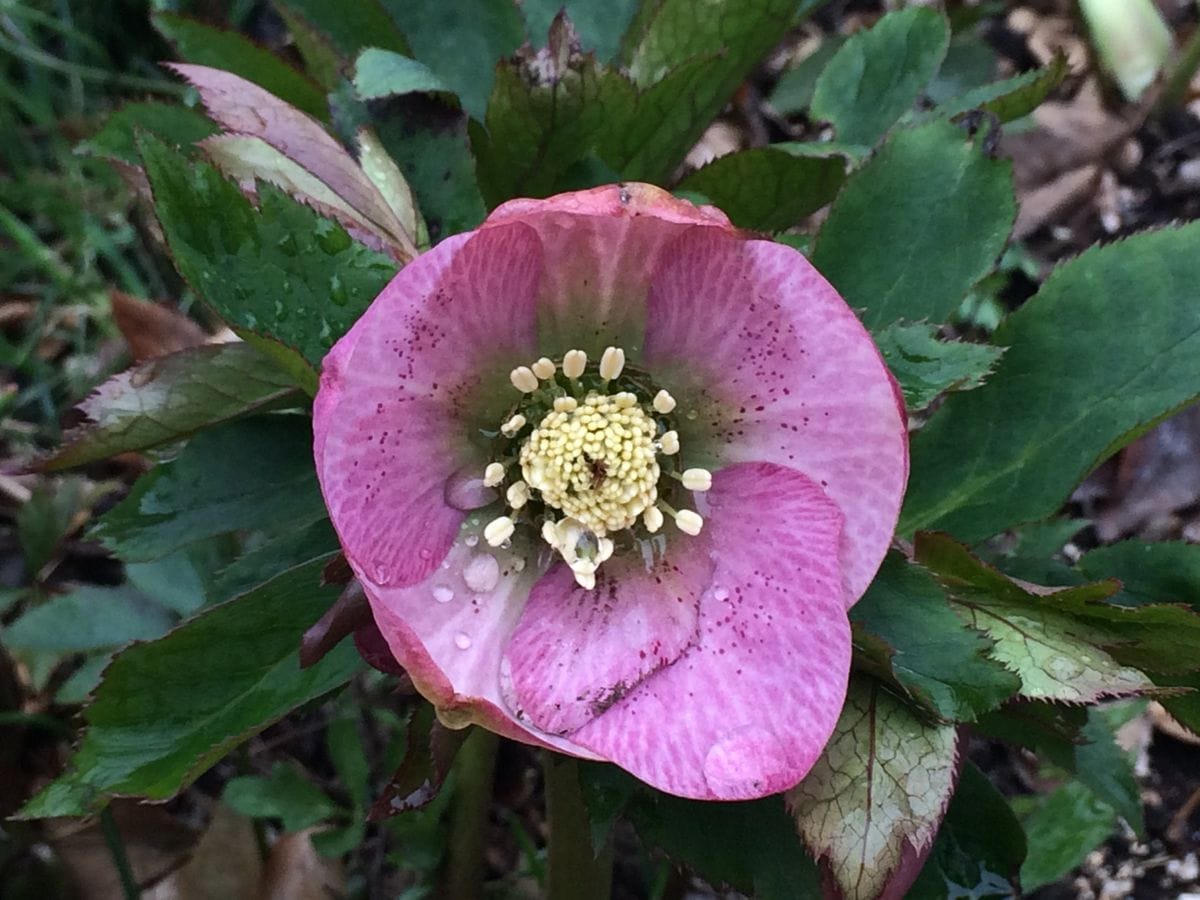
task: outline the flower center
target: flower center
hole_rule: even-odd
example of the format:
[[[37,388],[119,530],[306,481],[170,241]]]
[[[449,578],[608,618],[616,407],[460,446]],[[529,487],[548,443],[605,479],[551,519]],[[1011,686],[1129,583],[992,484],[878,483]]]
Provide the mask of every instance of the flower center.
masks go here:
[[[658,532],[668,514],[684,534],[698,535],[704,522],[694,510],[675,510],[662,499],[663,490],[708,491],[712,476],[704,469],[679,470],[679,439],[670,419],[676,402],[666,390],[657,390],[644,375],[626,370],[623,350],[610,346],[593,369],[582,350],[570,350],[559,363],[547,358],[513,370],[509,379],[523,397],[499,430],[499,451],[485,471],[484,482],[491,487],[504,486],[510,513],[493,519],[484,530],[485,539],[495,547],[506,543],[520,524],[532,525],[574,571],[577,582],[587,589],[594,587],[596,569],[614,553],[613,534],[641,529],[650,535]]]

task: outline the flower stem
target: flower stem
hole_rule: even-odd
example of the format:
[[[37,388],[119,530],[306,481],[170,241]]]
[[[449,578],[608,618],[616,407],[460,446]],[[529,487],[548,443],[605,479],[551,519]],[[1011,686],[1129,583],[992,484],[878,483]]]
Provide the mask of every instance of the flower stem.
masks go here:
[[[477,726],[465,740],[455,762],[455,779],[451,810],[447,857],[442,881],[444,888],[442,896],[472,900],[483,896],[484,876],[484,855],[499,737]]]
[[[547,900],[609,900],[611,893],[613,850],[611,838],[598,853],[593,849],[590,824],[579,781],[578,761],[574,758],[547,751],[544,755],[545,792],[549,830],[546,894]]]
[[[125,848],[122,837],[113,817],[110,807],[106,806],[100,813],[100,824],[104,839],[112,857],[115,866],[118,872],[125,900],[139,900],[141,892],[136,882]]]
[[[1167,75],[1164,88],[1156,103],[1157,111],[1164,112],[1182,106],[1187,98],[1189,86],[1200,65],[1200,29],[1197,29],[1187,41],[1179,58]]]

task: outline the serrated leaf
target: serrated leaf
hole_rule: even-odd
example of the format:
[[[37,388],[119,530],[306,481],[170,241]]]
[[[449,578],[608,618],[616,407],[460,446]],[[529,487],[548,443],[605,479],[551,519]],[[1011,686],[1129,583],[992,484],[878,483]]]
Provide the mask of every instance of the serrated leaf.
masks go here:
[[[407,44],[392,18],[377,0],[355,0],[349,3],[331,3],[327,0],[272,0],[276,6],[289,10],[325,35],[344,58],[352,59],[365,47],[376,47],[401,53],[408,53]]]
[[[322,519],[325,513],[311,460],[311,424],[305,416],[272,416],[233,422],[202,432],[190,441],[176,460],[160,465],[137,481],[128,497],[101,518],[92,534],[120,558],[133,561],[149,561],[200,539],[237,530],[276,527],[282,524],[298,526]]]
[[[374,47],[363,50],[356,61],[353,82],[359,96],[368,100],[411,93],[453,93],[450,87],[437,75],[422,63],[407,56]]]
[[[772,107],[779,113],[785,116],[799,114],[809,108],[819,75],[841,47],[845,39],[839,36],[832,35],[825,37],[819,47],[799,63],[784,71],[780,76],[768,99]]]
[[[1152,603],[1185,603],[1200,612],[1200,546],[1181,542],[1161,542],[1151,543],[1129,540],[1094,549],[1084,554],[1076,565],[1082,573],[1092,579],[1116,578],[1122,582],[1122,591],[1115,600],[1131,605],[1142,605]]]
[[[128,589],[96,586],[82,586],[33,607],[0,631],[0,643],[14,650],[66,653],[90,651],[119,647],[132,641],[156,638],[166,632],[179,619],[170,610]]]
[[[336,598],[339,588],[319,587],[320,562],[283,574],[254,593],[206,612],[161,639],[129,648],[114,660],[84,716],[88,727],[67,773],[30,800],[18,815],[28,818],[88,814],[116,795],[134,795],[160,800],[173,796],[240,741],[259,731],[298,706],[341,686],[361,668],[361,661],[349,642],[335,648],[311,668],[300,670],[296,653],[302,634]]]
[[[981,109],[993,114],[1001,123],[1020,118],[1033,112],[1064,79],[1069,70],[1065,56],[1058,54],[1046,67],[1025,72],[1011,78],[989,84],[973,89],[938,106],[936,111],[939,116],[952,117],[976,109]]]
[[[942,121],[896,132],[868,163],[849,176],[818,236],[812,255],[813,264],[835,285],[852,308],[861,309],[864,323],[873,330],[900,320],[945,322],[971,287],[993,267],[1005,245],[1016,215],[1010,163],[989,158],[961,129]],[[870,265],[863,264],[868,248],[887,248],[871,255]]]
[[[492,86],[494,69],[499,60],[512,54],[524,42],[524,26],[516,6],[509,0],[442,0],[414,3],[409,0],[381,0],[406,37],[413,56],[438,75],[462,101],[463,107],[473,118],[482,121]]]
[[[1004,351],[991,345],[937,339],[938,327],[933,325],[895,323],[872,335],[889,368],[899,383],[909,410],[918,410],[928,405],[940,395],[949,391],[972,389],[981,385]]]
[[[888,555],[867,593],[850,611],[856,646],[872,655],[875,666],[937,715],[950,721],[970,721],[1014,695],[1021,685],[1016,675],[986,656],[993,644],[981,633],[968,628],[951,608],[945,592],[928,572],[894,552]],[[882,641],[882,656],[878,652],[872,641]]]
[[[900,525],[901,532],[937,527],[968,541],[980,540],[1006,528],[1051,516],[1091,468],[1160,419],[1200,395],[1200,306],[1192,302],[1200,274],[1200,255],[1193,252],[1200,238],[1200,222],[1142,235],[1112,245],[1090,250],[1055,271],[1037,294],[999,327],[993,342],[1008,349],[986,385],[968,395],[952,396],[912,440],[912,474]]]
[[[273,362],[246,344],[232,343],[200,347],[152,359],[114,377],[97,388],[79,407],[88,422],[68,434],[64,446],[40,464],[41,469],[51,471],[71,467],[125,452],[145,450],[185,438],[199,430],[244,414],[296,404],[299,394],[291,378]]]
[[[256,84],[290,104],[319,119],[328,120],[328,109],[324,94],[319,86],[278,57],[238,34],[218,29],[186,17],[168,13],[158,13],[151,19],[159,32],[174,45],[182,58],[190,62],[234,73]]]
[[[356,135],[359,152],[359,162],[363,171],[378,191],[397,219],[405,233],[419,249],[427,249],[429,245],[428,232],[414,193],[396,162],[387,152],[375,132],[366,126],[359,129]]]
[[[1036,798],[1022,805],[1028,808],[1021,817],[1028,841],[1029,854],[1021,869],[1020,881],[1024,890],[1031,891],[1057,880],[1081,863],[1086,855],[1112,834],[1115,828],[1115,815],[1111,808],[1097,799],[1087,788],[1075,781],[1070,781],[1049,795]]]
[[[852,677],[845,706],[825,751],[803,781],[785,795],[803,841],[828,871],[844,900],[875,900],[903,862],[909,864],[929,849],[951,796],[957,767],[958,739],[954,726],[927,726],[913,712],[871,678]],[[899,885],[896,897],[908,886]]]
[[[319,559],[328,558],[340,549],[337,537],[328,519],[322,519],[305,527],[279,535],[240,556],[216,574],[210,591],[216,600],[230,599],[259,586],[285,570]]]
[[[292,765],[280,761],[275,763],[269,776],[244,776],[231,779],[225,786],[221,799],[229,807],[243,815],[255,818],[269,818],[281,820],[285,832],[295,832],[319,823],[339,811],[339,807],[316,786]]]
[[[911,108],[922,90],[937,73],[949,45],[950,31],[944,15],[925,7],[915,7],[887,14],[873,27],[850,37],[827,65],[816,82],[811,104],[812,117],[833,124],[838,140],[850,143],[872,145]]]
[[[102,129],[77,146],[79,151],[110,159],[115,159],[131,165],[140,165],[141,161],[136,148],[136,131],[141,130],[151,133],[177,148],[189,148],[195,143],[213,134],[216,130],[214,124],[198,111],[180,105],[155,102],[129,103],[118,109],[106,118]]]
[[[177,266],[192,287],[232,325],[274,338],[299,352],[311,363],[318,363],[331,346],[352,324],[395,272],[395,264],[388,258],[353,241],[345,229],[264,183],[259,191],[259,210],[255,209],[238,188],[205,163],[191,164],[155,139],[144,135],[139,144],[154,195],[155,208]]]
[[[1105,608],[1096,603],[1114,594],[1118,586],[1115,582],[1105,582],[1036,595],[970,555],[966,549],[944,535],[922,533],[916,537],[915,558],[932,570],[951,596],[952,605],[968,624],[987,635],[994,643],[988,655],[1017,674],[1021,682],[1020,695],[1032,699],[1087,703],[1106,697],[1128,696],[1153,690],[1154,686],[1146,674],[1113,658],[1131,652],[1120,645],[1122,630],[1080,615],[1092,605],[1101,617]],[[1116,606],[1106,610],[1121,612]]]
[[[832,200],[845,179],[846,159],[839,156],[810,156],[791,153],[789,144],[777,144],[766,147],[755,148],[722,156],[684,178],[678,186],[679,190],[700,192],[725,212],[736,225],[760,231],[776,231],[791,227]]]
[[[561,10],[565,10],[577,32],[584,52],[594,51],[597,59],[608,62],[618,53],[621,40],[639,5],[638,0],[523,0],[520,9],[526,23],[526,32],[534,49],[543,47],[553,20]]]
[[[1116,730],[1132,718],[1145,712],[1146,701],[1131,701],[1124,703],[1088,709],[1088,721],[1080,734],[1088,742],[1075,748],[1075,770],[1077,779],[1094,793],[1096,797],[1116,811],[1138,836],[1144,836],[1143,807],[1140,787],[1135,776],[1133,755],[1116,742]]]

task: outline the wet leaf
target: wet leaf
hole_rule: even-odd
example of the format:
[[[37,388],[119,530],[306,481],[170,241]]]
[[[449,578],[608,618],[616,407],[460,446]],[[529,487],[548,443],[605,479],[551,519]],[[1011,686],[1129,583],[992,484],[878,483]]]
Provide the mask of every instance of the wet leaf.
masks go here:
[[[899,383],[909,410],[921,409],[945,392],[972,389],[982,384],[1003,353],[1003,349],[991,345],[937,339],[938,326],[922,324],[909,325],[896,323],[875,333],[874,338],[889,368]]]
[[[954,788],[959,744],[954,726],[929,726],[872,679],[859,676],[851,680],[845,707],[823,755],[802,782],[785,795],[803,841],[822,864],[845,900],[874,900],[903,866],[911,882],[919,869],[913,864],[929,850]],[[908,885],[896,883],[890,886],[899,896]]]

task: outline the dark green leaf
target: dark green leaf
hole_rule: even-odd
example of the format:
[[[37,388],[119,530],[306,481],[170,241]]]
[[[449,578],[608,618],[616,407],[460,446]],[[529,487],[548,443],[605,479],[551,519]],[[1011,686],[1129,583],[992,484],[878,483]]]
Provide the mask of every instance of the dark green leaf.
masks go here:
[[[232,327],[274,338],[301,353],[311,363],[317,363],[385,285],[397,268],[392,260],[355,242],[339,224],[324,218],[270,185],[259,184],[257,211],[239,189],[206,163],[189,163],[155,139],[145,135],[139,144],[154,195],[155,209],[179,271]]]
[[[283,762],[276,762],[269,776],[246,776],[234,778],[227,783],[221,799],[238,813],[254,818],[280,819],[285,832],[296,832],[325,820],[340,809],[325,794],[293,766]]]
[[[1072,586],[1081,584],[1087,579],[1065,561],[1060,555],[1067,543],[1087,525],[1086,521],[1067,518],[1051,520],[1026,526],[975,548],[975,552],[985,561],[995,566],[1011,577],[1046,586]],[[1118,594],[1111,602],[1120,602]],[[1091,580],[1102,580],[1103,576]]]
[[[244,343],[231,343],[199,347],[152,359],[106,381],[79,407],[90,421],[67,436],[65,445],[40,465],[48,471],[75,466],[128,451],[144,450],[180,440],[201,429],[247,413],[294,404],[300,395],[292,380],[274,362]]]
[[[81,704],[87,702],[99,684],[103,672],[113,659],[113,654],[109,652],[102,652],[85,658],[79,668],[59,687],[54,696],[55,702],[61,704]]]
[[[368,48],[359,56],[355,65],[354,86],[360,96],[367,100],[410,93],[433,92],[450,92],[450,88],[432,71],[422,63],[401,54],[377,48]]]
[[[320,120],[328,120],[328,110],[324,94],[319,86],[278,57],[239,34],[218,29],[189,18],[168,13],[158,13],[153,18],[154,25],[175,47],[185,61],[232,72],[256,83],[276,96]]]
[[[922,324],[909,325],[897,323],[873,334],[886,362],[899,383],[910,411],[921,409],[945,392],[979,387],[1003,353],[1003,349],[986,344],[938,340],[938,326]]]
[[[1200,238],[1200,222],[1137,236],[1119,243],[1088,251],[1055,271],[1036,295],[1002,324],[993,341],[1009,348],[986,385],[968,395],[952,396],[912,441],[913,470],[900,526],[904,533],[936,526],[971,542],[1053,513],[1088,471],[1115,450],[1200,394],[1200,307],[1192,301],[1200,275],[1200,255],[1193,252]]]
[[[0,632],[0,641],[11,649],[61,652],[78,652],[117,647],[136,640],[147,640],[161,636],[177,621],[177,616],[166,608],[128,589],[93,586],[82,586],[32,608]]]
[[[80,151],[138,166],[142,163],[136,147],[136,131],[141,130],[155,135],[174,147],[189,150],[192,145],[216,132],[215,125],[200,112],[181,105],[156,102],[128,103],[108,117],[100,130],[78,146]]]
[[[297,707],[342,685],[362,667],[353,645],[342,643],[309,669],[299,670],[297,652],[301,635],[336,598],[339,588],[318,586],[321,564],[314,563],[287,573],[238,600],[213,608],[161,639],[130,648],[115,659],[84,715],[89,727],[67,773],[36,796],[21,810],[24,817],[81,815],[95,810],[114,794],[132,794],[160,800],[174,795],[238,743]]]
[[[1029,71],[1005,80],[976,88],[957,97],[948,100],[937,108],[938,115],[953,116],[975,109],[983,109],[995,116],[1001,122],[1011,121],[1029,114],[1046,99],[1052,90],[1060,84],[1068,71],[1066,58],[1058,54],[1048,67]]]
[[[16,534],[23,554],[26,567],[30,574],[36,575],[53,559],[72,530],[78,527],[77,517],[88,506],[89,494],[88,483],[82,478],[73,476],[53,482],[45,482],[37,486],[16,514]]]
[[[819,157],[789,153],[790,144],[777,144],[722,156],[686,177],[679,185],[680,190],[701,192],[727,214],[735,225],[761,231],[777,231],[793,226],[832,200],[845,179],[846,160],[838,156]]]
[[[997,64],[997,52],[977,30],[959,31],[955,26],[952,11],[950,17],[953,34],[946,54],[936,76],[927,85],[924,93],[927,100],[935,104],[940,104],[973,89],[984,86],[995,78]]]
[[[512,54],[524,42],[524,26],[516,6],[509,0],[382,0],[406,38],[413,56],[439,76],[461,100],[464,108],[474,118],[482,122],[492,88],[494,69],[499,60]]]
[[[310,420],[299,416],[273,416],[235,422],[203,432],[191,440],[177,459],[159,466],[139,480],[127,498],[101,518],[93,533],[112,551],[126,560],[143,561],[154,559],[202,538],[243,529],[267,528],[284,524],[299,526],[324,518],[324,508],[312,464]]]
[[[330,757],[355,810],[365,810],[370,784],[370,768],[364,752],[363,743],[356,718],[342,718],[329,723],[326,733],[326,742]]]
[[[1146,702],[1136,702],[1089,708],[1088,720],[1080,735],[1088,742],[1075,747],[1075,771],[1079,782],[1089,788],[1096,797],[1114,809],[1138,835],[1142,835],[1144,830],[1141,791],[1135,777],[1131,755],[1116,743],[1115,732],[1133,715],[1139,715],[1145,710]]]
[[[207,590],[200,566],[212,565],[217,554],[213,551],[212,542],[202,542],[150,562],[140,563],[130,563],[126,565],[126,576],[130,584],[144,595],[184,616],[189,615],[205,604],[207,597]]]
[[[1014,885],[1027,850],[1024,831],[1005,799],[974,764],[967,762],[963,766],[955,792],[931,853],[920,875],[906,896],[907,900],[945,900],[950,897],[966,900],[987,900],[1017,897]]]
[[[1200,546],[1178,542],[1148,543],[1130,540],[1100,547],[1083,555],[1078,564],[1079,570],[1092,579],[1115,578],[1122,582],[1123,590],[1115,600],[1132,605],[1141,605],[1153,603],[1185,603],[1200,612]]]
[[[844,39],[835,35],[825,37],[817,49],[795,66],[783,72],[769,97],[770,104],[781,115],[794,115],[808,110],[819,75],[844,43]]]
[[[256,587],[285,570],[321,558],[326,558],[339,550],[338,540],[328,519],[323,518],[303,528],[291,530],[265,542],[236,559],[216,575],[211,589],[214,597],[219,600],[229,599]]]
[[[579,38],[584,52],[593,51],[599,61],[609,61],[618,53],[621,40],[638,6],[638,0],[522,0],[520,7],[526,23],[527,34],[533,47],[540,48],[546,45],[546,38],[553,20],[560,10],[565,10]]]
[[[1001,709],[985,714],[972,726],[980,735],[1030,749],[1040,758],[1066,771],[1074,771],[1076,748],[1085,742],[1081,732],[1087,721],[1087,708],[1057,703],[1023,700],[1005,704]]]
[[[408,49],[403,36],[392,19],[377,0],[355,0],[345,3],[332,3],[327,0],[272,0],[277,7],[288,10],[325,35],[344,58],[353,59],[363,48],[376,47],[400,53],[407,53]]]
[[[1029,853],[1021,869],[1020,881],[1024,890],[1029,891],[1057,880],[1083,861],[1084,857],[1114,832],[1115,815],[1112,809],[1097,799],[1088,788],[1072,780],[1047,796],[1032,798],[1021,804],[1026,810],[1021,817],[1028,843]]]
[[[993,267],[1006,242],[1016,214],[1010,163],[988,157],[962,130],[944,121],[896,132],[871,161],[849,177],[820,232],[813,253],[813,263],[834,284],[852,307],[860,308],[866,325],[874,330],[899,320],[945,322],[971,287]]]
[[[874,657],[874,664],[937,715],[952,721],[972,720],[1015,694],[1021,685],[1017,676],[986,656],[993,643],[982,634],[967,627],[951,609],[944,591],[928,572],[894,552],[887,557],[871,587],[850,613],[855,630],[855,644]]]
[[[887,14],[873,27],[849,38],[822,72],[816,83],[811,105],[812,117],[832,123],[839,141],[872,146],[908,110],[939,69],[948,47],[949,27],[942,14],[925,7],[915,7]]]

